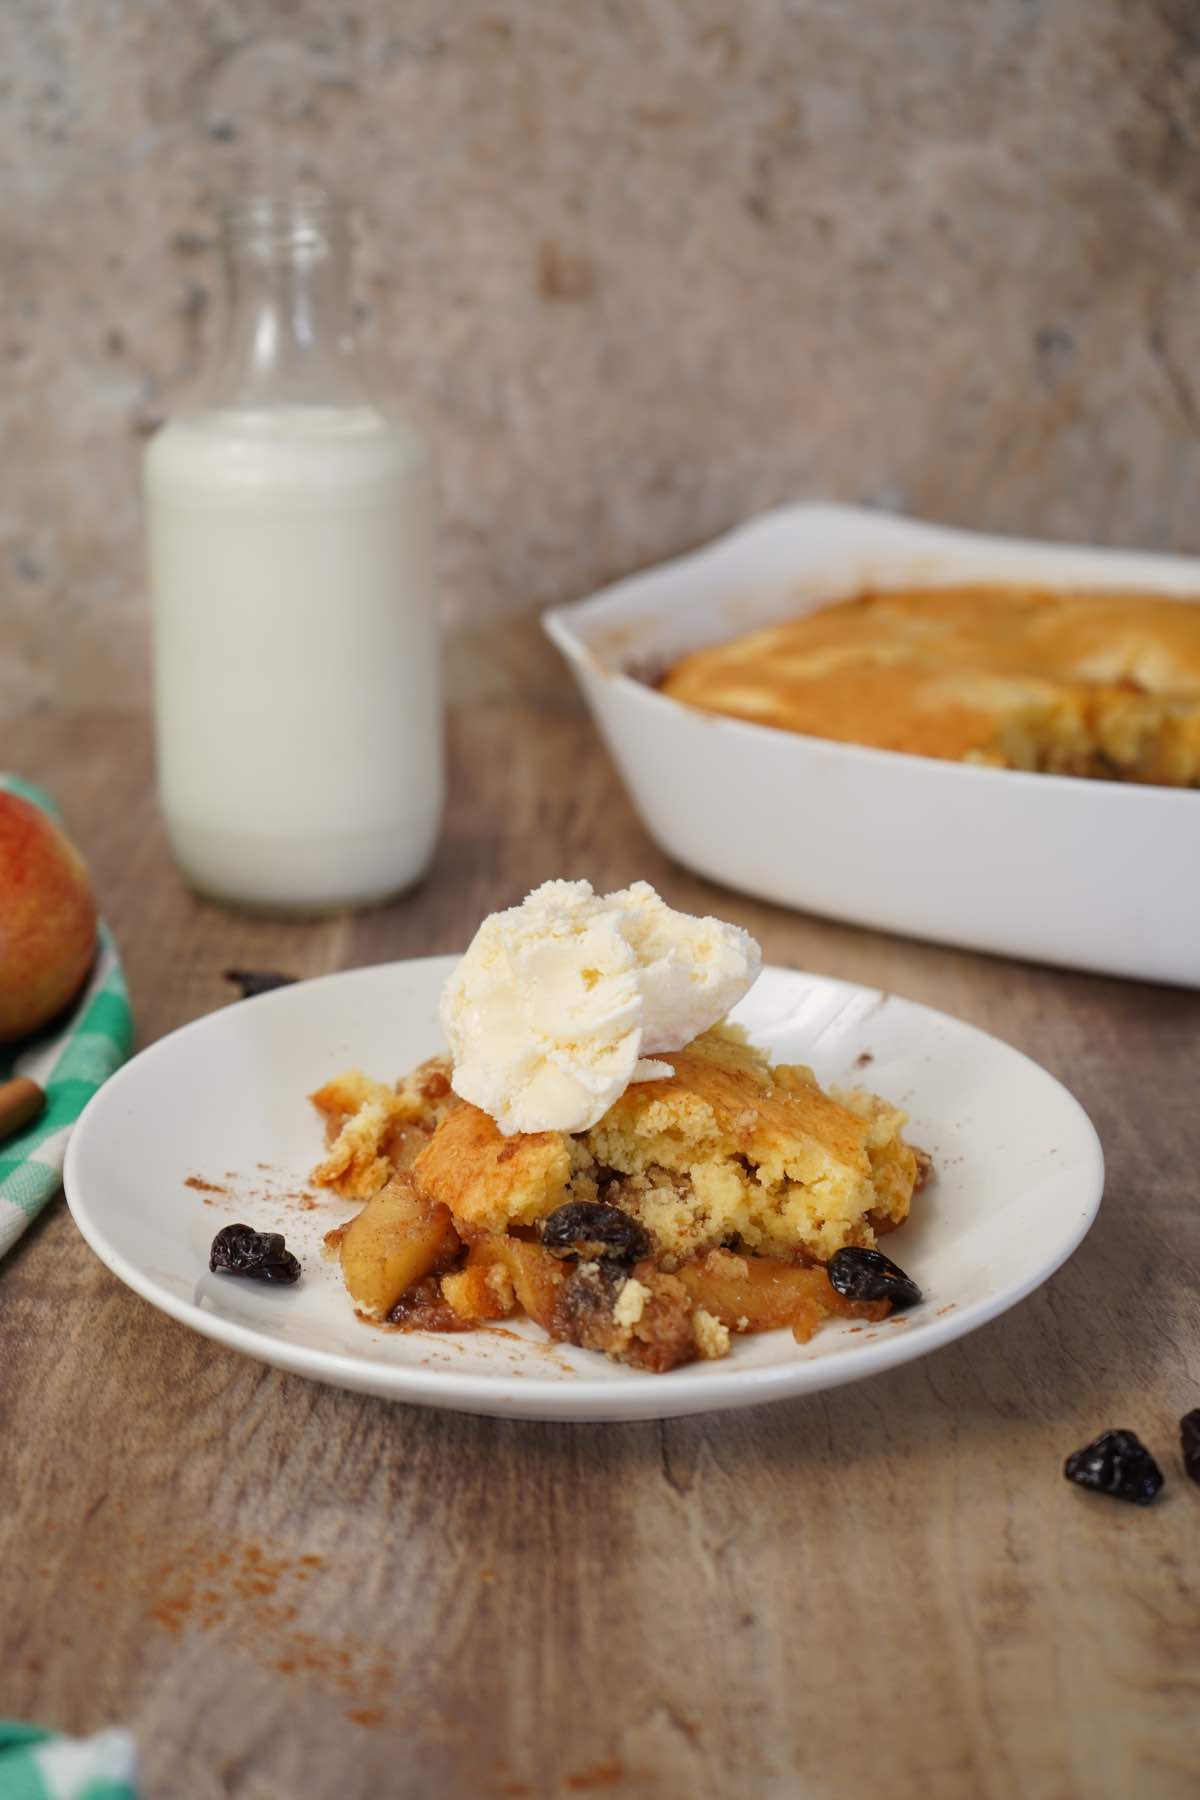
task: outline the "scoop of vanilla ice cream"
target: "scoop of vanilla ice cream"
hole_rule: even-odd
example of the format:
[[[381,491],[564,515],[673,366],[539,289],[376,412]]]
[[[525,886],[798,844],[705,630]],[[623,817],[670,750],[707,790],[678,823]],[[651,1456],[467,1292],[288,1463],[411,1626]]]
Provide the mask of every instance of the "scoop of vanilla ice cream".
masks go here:
[[[723,1016],[751,986],[761,967],[760,947],[744,930],[711,918],[699,919],[670,909],[646,882],[601,898],[586,881],[553,881],[532,892],[521,905],[487,917],[442,993],[440,1015],[454,1061],[453,1090],[494,1117],[502,1132],[581,1131],[596,1123],[631,1082],[670,1076],[671,1065],[643,1057],[643,1053],[678,1050]]]
[[[761,968],[761,949],[745,930],[710,917],[696,917],[671,909],[647,882],[639,882],[595,902],[600,908],[620,916],[622,933],[637,955],[643,1004],[642,1052],[656,1053],[682,1048],[725,1015],[753,984]]]

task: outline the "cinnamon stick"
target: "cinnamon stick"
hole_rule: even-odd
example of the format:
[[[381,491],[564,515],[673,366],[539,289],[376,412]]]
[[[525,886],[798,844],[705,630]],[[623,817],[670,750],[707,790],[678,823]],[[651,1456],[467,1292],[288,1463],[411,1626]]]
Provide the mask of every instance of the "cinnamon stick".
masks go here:
[[[0,1143],[36,1120],[46,1104],[46,1094],[37,1083],[26,1077],[16,1077],[0,1084]]]

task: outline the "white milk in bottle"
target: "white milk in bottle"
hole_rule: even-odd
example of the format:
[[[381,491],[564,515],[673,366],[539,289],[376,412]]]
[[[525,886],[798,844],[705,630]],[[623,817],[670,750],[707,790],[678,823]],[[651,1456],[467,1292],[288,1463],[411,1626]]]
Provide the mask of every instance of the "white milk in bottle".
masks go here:
[[[380,901],[419,880],[432,853],[442,806],[443,780],[431,479],[421,440],[411,428],[375,405],[358,371],[350,335],[345,220],[328,197],[305,191],[244,199],[227,208],[223,223],[231,292],[226,340],[216,367],[191,407],[166,426],[147,448],[145,487],[154,632],[156,725],[160,798],[172,847],[185,876],[198,891],[245,906],[288,913]]]

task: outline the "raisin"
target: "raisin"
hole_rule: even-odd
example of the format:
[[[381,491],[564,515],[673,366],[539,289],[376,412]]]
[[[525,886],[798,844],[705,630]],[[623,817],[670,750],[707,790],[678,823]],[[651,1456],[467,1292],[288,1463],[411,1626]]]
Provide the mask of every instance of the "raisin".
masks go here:
[[[230,968],[224,971],[224,979],[240,988],[242,998],[250,998],[281,987],[293,984],[300,978],[276,971],[255,971]]]
[[[888,1300],[895,1311],[921,1303],[922,1293],[917,1283],[889,1258],[876,1249],[860,1247],[845,1247],[834,1254],[827,1266],[827,1275],[836,1292],[848,1299],[858,1301]]]
[[[1065,1478],[1087,1489],[1140,1505],[1150,1505],[1162,1488],[1164,1478],[1153,1457],[1134,1432],[1118,1429],[1104,1432],[1092,1442],[1067,1457],[1064,1467]]]
[[[209,1265],[210,1270],[275,1284],[289,1284],[297,1281],[301,1274],[301,1262],[286,1248],[283,1234],[270,1232],[260,1233],[244,1223],[236,1223],[225,1227],[217,1233],[212,1242]]]
[[[544,1248],[556,1256],[604,1257],[618,1263],[633,1263],[647,1256],[651,1249],[651,1240],[645,1228],[629,1214],[615,1206],[600,1202],[577,1201],[564,1204],[538,1222],[538,1237]]]
[[[1181,1449],[1185,1469],[1190,1478],[1200,1484],[1200,1407],[1189,1412],[1180,1420]]]

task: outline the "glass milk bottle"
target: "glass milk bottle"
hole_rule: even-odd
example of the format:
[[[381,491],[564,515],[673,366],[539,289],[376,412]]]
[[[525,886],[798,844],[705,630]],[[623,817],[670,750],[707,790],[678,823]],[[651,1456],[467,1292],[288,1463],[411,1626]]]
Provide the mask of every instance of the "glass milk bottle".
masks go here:
[[[431,857],[444,795],[430,469],[421,441],[411,427],[378,407],[358,366],[351,328],[348,225],[340,206],[322,193],[300,190],[280,195],[247,195],[228,204],[221,219],[228,285],[225,339],[193,402],[151,440],[144,473],[153,621],[158,780],[171,847],[188,881],[202,893],[254,909],[302,913],[376,902],[418,881]]]

